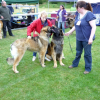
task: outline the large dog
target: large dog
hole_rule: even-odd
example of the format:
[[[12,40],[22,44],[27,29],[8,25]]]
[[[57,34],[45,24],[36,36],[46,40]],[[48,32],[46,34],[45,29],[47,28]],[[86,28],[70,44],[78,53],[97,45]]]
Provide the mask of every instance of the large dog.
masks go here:
[[[17,71],[17,67],[23,56],[26,50],[32,51],[33,53],[33,51],[38,52],[39,52],[39,56],[40,62],[43,68],[44,66],[45,68],[44,61],[45,56],[47,49],[49,40],[49,36],[50,38],[52,31],[53,33],[52,28],[52,27],[50,28],[49,26],[45,26],[47,27],[42,28],[40,35],[38,37],[30,38],[32,39],[25,38],[16,40],[11,46],[11,50],[10,48],[11,54],[13,58],[7,58],[8,65],[9,64],[13,64],[13,70],[15,73],[19,73],[19,71]]]
[[[73,25],[74,27],[75,17],[75,12],[70,12],[72,13],[68,13],[67,18],[66,20],[70,29],[72,29]]]
[[[62,31],[62,30],[55,27],[54,28],[55,33],[53,34],[51,42],[48,47],[47,54],[46,53],[47,58],[52,59],[53,59],[54,62],[54,66],[52,67],[56,68],[57,66],[57,60],[59,60],[61,66],[65,66],[64,65],[62,62],[62,56],[63,52],[62,54],[63,50],[64,39],[64,35]]]
[[[72,28],[74,25],[75,19],[70,17],[69,16],[66,20],[70,29],[72,29]]]
[[[0,39],[2,39],[2,33],[3,23],[0,19]]]

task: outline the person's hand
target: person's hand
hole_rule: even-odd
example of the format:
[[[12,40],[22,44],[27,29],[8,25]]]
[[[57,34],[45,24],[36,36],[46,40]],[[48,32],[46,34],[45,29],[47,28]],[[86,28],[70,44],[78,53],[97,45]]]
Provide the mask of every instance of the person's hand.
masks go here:
[[[88,42],[88,44],[92,44],[93,40],[94,39],[89,39]]]
[[[64,17],[67,17],[67,15],[64,15]]]
[[[31,39],[31,36],[26,37],[29,39]]]
[[[71,34],[68,32],[64,34],[66,35],[64,36],[69,36]]]
[[[1,15],[1,19],[4,19],[3,15],[2,17]]]

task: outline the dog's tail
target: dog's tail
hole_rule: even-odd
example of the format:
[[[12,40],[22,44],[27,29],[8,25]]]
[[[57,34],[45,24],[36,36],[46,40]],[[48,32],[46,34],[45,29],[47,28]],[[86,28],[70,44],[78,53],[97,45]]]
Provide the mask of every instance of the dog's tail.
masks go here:
[[[14,58],[11,58],[9,56],[6,60],[9,65],[13,65],[14,62]]]

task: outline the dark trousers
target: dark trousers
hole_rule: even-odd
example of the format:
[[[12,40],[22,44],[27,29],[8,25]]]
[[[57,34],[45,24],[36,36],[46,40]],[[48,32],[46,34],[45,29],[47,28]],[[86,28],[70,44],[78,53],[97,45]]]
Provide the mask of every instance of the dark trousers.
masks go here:
[[[4,21],[3,19],[3,35],[6,36],[6,27],[7,25],[9,35],[12,36],[13,35],[11,29],[11,22],[9,21],[4,20],[6,21]]]
[[[83,49],[84,49],[84,54],[85,66],[85,70],[90,72],[92,67],[92,59],[91,48],[92,44],[89,45],[88,42],[82,41],[80,41],[76,40],[76,56],[74,60],[72,65],[73,67],[77,67],[79,63]]]

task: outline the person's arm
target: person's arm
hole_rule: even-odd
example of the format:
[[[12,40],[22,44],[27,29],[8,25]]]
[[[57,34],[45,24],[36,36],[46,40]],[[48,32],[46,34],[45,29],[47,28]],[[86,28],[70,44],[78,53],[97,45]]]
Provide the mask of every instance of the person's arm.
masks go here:
[[[5,18],[1,15],[1,8],[0,11],[0,18],[3,19]]]
[[[67,17],[67,13],[65,9],[64,17]]]
[[[31,36],[31,31],[32,33],[35,28],[37,24],[36,25],[36,21],[34,21],[30,24],[31,25],[27,27],[27,35],[29,39]]]
[[[95,20],[90,20],[92,21],[89,21],[90,26],[92,27],[91,32],[89,39],[88,44],[92,44],[94,35],[96,30],[96,27]]]
[[[68,36],[75,31],[75,26],[73,26],[73,27],[69,32],[65,33],[65,36]]]

